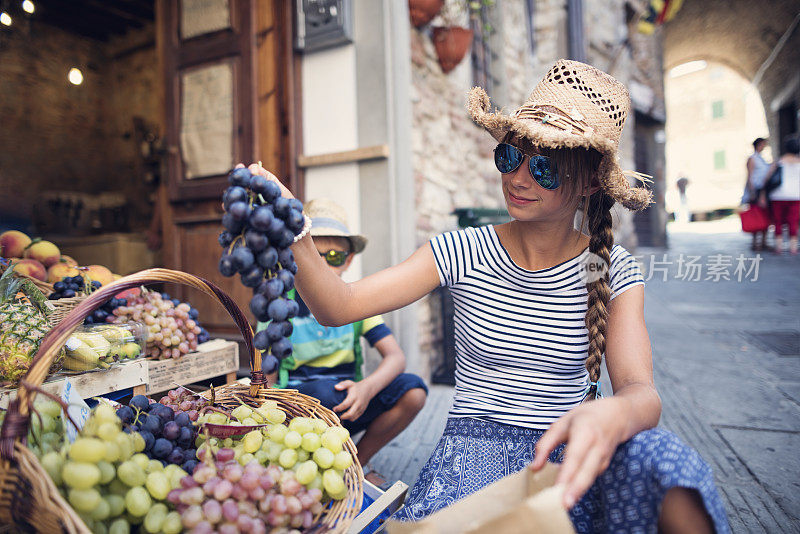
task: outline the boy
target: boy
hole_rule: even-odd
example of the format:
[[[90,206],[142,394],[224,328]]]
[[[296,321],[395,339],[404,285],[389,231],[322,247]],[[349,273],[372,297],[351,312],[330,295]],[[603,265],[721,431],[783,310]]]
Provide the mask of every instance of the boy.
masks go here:
[[[323,405],[337,413],[345,426],[353,435],[365,429],[365,433],[358,443],[358,455],[361,465],[365,466],[374,454],[406,428],[422,408],[427,397],[427,387],[418,376],[405,373],[405,355],[394,337],[379,315],[353,324],[336,327],[324,327],[318,323],[298,295],[295,295],[301,311],[293,321],[291,340],[294,348],[293,355],[282,361],[278,373],[277,386],[296,389],[302,393],[319,399]],[[366,237],[349,233],[345,211],[337,204],[325,198],[307,202],[304,212],[312,219],[311,233],[315,246],[330,268],[340,276],[347,270],[356,254],[362,252],[367,242]],[[362,379],[361,335],[380,352],[383,360],[373,373]]]

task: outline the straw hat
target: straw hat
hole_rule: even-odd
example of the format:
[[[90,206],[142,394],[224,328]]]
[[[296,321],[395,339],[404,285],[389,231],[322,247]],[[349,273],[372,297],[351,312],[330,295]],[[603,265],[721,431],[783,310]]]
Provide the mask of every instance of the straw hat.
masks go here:
[[[467,107],[474,121],[483,127],[500,143],[509,131],[528,140],[534,145],[552,148],[593,148],[603,155],[599,168],[600,182],[606,193],[629,209],[643,210],[651,201],[652,193],[645,187],[631,187],[626,174],[646,182],[646,177],[638,173],[621,170],[617,160],[619,142],[624,123],[630,109],[630,99],[625,86],[609,75],[589,65],[580,62],[562,59],[557,61],[527,100],[514,114],[509,116],[491,109],[489,97],[481,87],[475,87],[470,91]]]
[[[319,198],[305,203],[304,210],[305,214],[311,219],[312,223],[310,233],[312,237],[316,236],[333,237],[345,237],[351,242],[351,252],[355,254],[362,252],[368,242],[365,236],[357,234],[352,234],[349,230],[346,211],[339,205],[331,200],[323,198]]]

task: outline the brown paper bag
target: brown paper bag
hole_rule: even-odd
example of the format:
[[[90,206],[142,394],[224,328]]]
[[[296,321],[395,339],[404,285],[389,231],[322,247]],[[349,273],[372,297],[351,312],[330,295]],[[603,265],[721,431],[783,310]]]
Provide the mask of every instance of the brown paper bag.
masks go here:
[[[534,473],[528,468],[506,477],[466,497],[418,522],[408,523],[389,520],[386,530],[391,534],[465,534],[573,534],[574,530],[568,515],[562,504],[563,488],[554,484],[558,470],[558,465],[548,463],[541,471]]]

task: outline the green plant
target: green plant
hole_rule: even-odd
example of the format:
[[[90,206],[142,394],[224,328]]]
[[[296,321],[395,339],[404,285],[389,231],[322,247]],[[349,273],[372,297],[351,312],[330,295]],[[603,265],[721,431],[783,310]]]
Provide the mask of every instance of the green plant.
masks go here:
[[[494,32],[494,28],[489,22],[488,17],[487,8],[493,8],[496,2],[495,0],[452,0],[446,2],[440,14],[446,26],[459,26],[463,24],[463,19],[466,14],[468,20],[473,21],[481,27],[483,35],[488,35]]]

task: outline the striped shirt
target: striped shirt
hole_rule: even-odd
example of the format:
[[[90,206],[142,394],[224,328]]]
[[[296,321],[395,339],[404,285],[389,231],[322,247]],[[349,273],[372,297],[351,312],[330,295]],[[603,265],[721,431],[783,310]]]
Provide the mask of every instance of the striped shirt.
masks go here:
[[[472,417],[537,429],[545,429],[564,413],[578,405],[585,398],[589,382],[585,364],[588,348],[588,333],[584,323],[587,308],[586,271],[582,267],[590,256],[587,248],[578,256],[550,268],[532,271],[518,267],[500,242],[493,225],[442,234],[430,240],[441,284],[450,288],[455,307],[456,389],[450,417]],[[616,244],[612,249],[609,273],[612,298],[630,288],[644,283],[637,261],[622,247]]]

